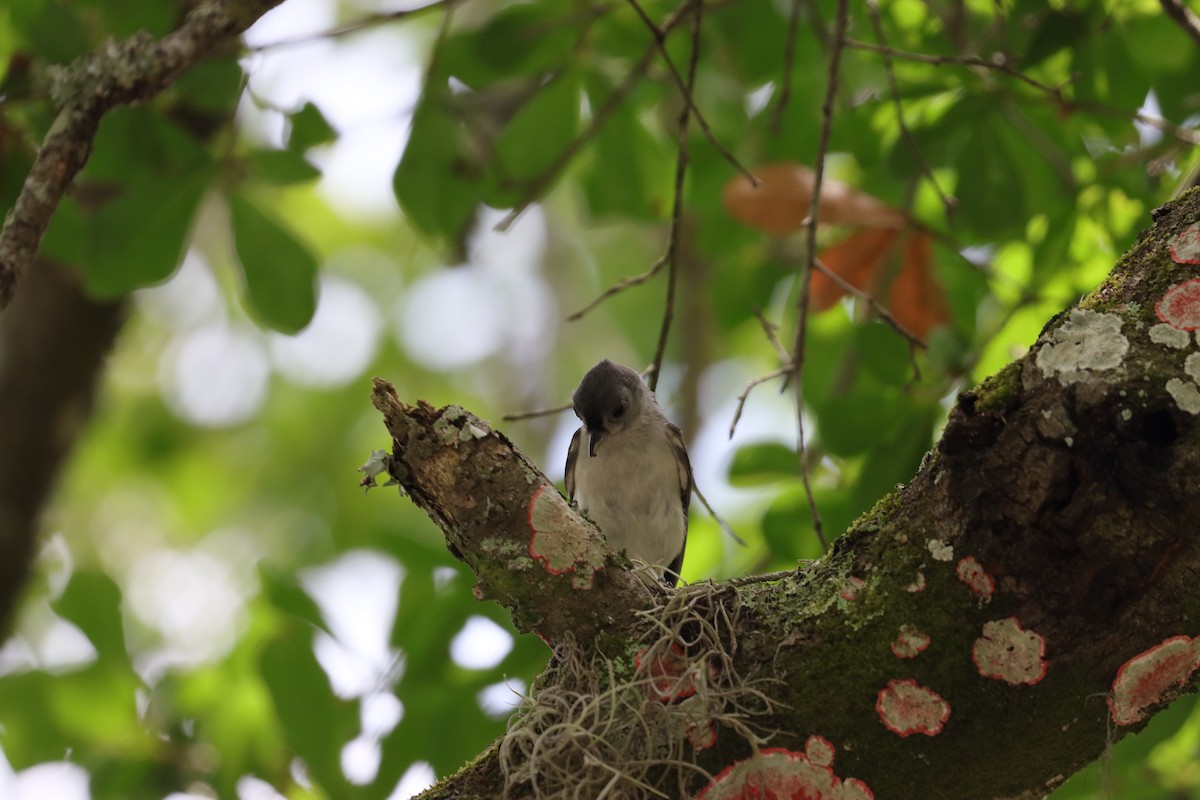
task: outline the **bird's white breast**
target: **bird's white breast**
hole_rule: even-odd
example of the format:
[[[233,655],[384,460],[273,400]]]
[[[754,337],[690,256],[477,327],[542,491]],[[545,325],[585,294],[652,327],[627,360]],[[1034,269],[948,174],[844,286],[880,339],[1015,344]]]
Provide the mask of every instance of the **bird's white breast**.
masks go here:
[[[660,567],[665,567],[678,555],[683,546],[687,522],[681,499],[680,474],[673,445],[666,437],[664,426],[654,426],[650,429],[628,430],[602,438],[594,457],[588,454],[586,430],[581,435],[582,440],[575,468],[575,499],[579,507],[603,532],[611,549]]]

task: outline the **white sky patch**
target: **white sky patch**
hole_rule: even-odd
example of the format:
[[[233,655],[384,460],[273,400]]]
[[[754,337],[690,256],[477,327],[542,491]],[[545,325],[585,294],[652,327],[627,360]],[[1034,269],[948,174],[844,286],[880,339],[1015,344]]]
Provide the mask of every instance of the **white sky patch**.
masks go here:
[[[321,280],[318,305],[312,322],[301,332],[293,336],[274,333],[269,337],[269,351],[276,370],[294,384],[315,388],[331,388],[341,386],[360,376],[373,359],[377,350],[382,324],[381,315],[369,295],[358,285],[338,277],[324,276]]]
[[[388,800],[409,800],[435,784],[436,776],[429,762],[419,761],[412,764],[404,773]]]
[[[301,576],[303,586],[319,605],[335,639],[319,633],[315,642],[315,650],[319,661],[329,676],[337,694],[344,697],[361,696],[373,691],[385,677],[394,673],[398,657],[390,645],[390,634],[396,611],[403,569],[393,558],[378,553],[358,550],[349,552],[330,564],[304,571]]]
[[[219,289],[206,260],[197,249],[189,249],[179,268],[170,280],[158,286],[137,291],[137,295],[141,309],[158,324],[178,331],[185,330],[222,315],[224,306]]]
[[[1177,349],[1186,348],[1190,343],[1190,334],[1165,323],[1160,323],[1151,327],[1148,332],[1150,340],[1154,343]]]
[[[82,766],[63,761],[47,762],[30,767],[15,774],[1,752],[0,754],[0,797],[11,800],[90,800],[89,775]]]
[[[1068,320],[1053,331],[1038,352],[1036,362],[1045,377],[1056,374],[1061,384],[1068,385],[1083,380],[1089,370],[1105,370],[1114,368],[1120,364],[1129,347],[1128,339],[1121,333],[1121,318],[1116,315],[1075,308],[1071,312]]]
[[[515,678],[506,678],[505,680],[486,687],[478,693],[477,700],[480,706],[487,715],[494,719],[501,719],[507,717],[513,710],[519,706],[527,688],[525,681]]]
[[[217,323],[181,335],[166,349],[160,362],[159,383],[164,400],[178,416],[196,425],[211,427],[231,426],[248,420],[258,412],[265,400],[270,372],[268,362],[259,338],[248,332],[236,330],[223,323]]]
[[[1133,124],[1138,134],[1140,146],[1143,148],[1152,147],[1158,144],[1163,138],[1163,132],[1155,126],[1140,122],[1135,119]],[[1162,111],[1155,92],[1151,89],[1148,93],[1142,105],[1137,112],[1152,118],[1162,118]]]
[[[397,697],[389,692],[377,692],[364,697],[361,702],[360,713],[361,726],[364,734],[378,739],[390,733],[403,718],[404,710],[403,705]]]
[[[369,737],[361,736],[347,743],[342,750],[340,759],[342,770],[350,782],[357,785],[364,785],[370,782],[376,775],[381,759],[381,748],[377,740]]]
[[[229,651],[239,635],[245,593],[226,563],[211,554],[198,549],[188,550],[157,549],[148,551],[134,561],[126,577],[125,599],[134,615],[161,636],[167,652],[164,657],[172,663],[192,664],[214,659]]]
[[[751,92],[747,95],[744,103],[747,116],[752,118],[765,109],[774,95],[776,86],[774,81],[770,81]]]
[[[450,646],[451,657],[458,666],[470,669],[490,669],[500,664],[513,648],[513,640],[510,634],[491,620],[480,616],[471,616],[466,622],[463,628],[452,640]]]
[[[284,796],[279,793],[267,782],[254,776],[245,775],[237,780],[236,789],[238,800],[287,800]]]

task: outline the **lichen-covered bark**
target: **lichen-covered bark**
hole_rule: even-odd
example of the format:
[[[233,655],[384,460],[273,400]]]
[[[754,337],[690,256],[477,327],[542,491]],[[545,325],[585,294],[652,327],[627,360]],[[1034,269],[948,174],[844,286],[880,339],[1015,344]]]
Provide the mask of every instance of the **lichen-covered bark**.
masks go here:
[[[940,441],[911,483],[886,498],[838,539],[827,558],[785,579],[723,588],[717,603],[737,609],[736,646],[727,665],[770,697],[756,724],[779,731],[768,743],[792,754],[764,759],[760,766],[817,797],[845,795],[902,798],[1039,797],[1102,752],[1112,734],[1125,736],[1193,684],[1200,657],[1200,596],[1194,577],[1200,565],[1200,443],[1198,439],[1200,356],[1192,329],[1200,325],[1200,307],[1172,300],[1197,277],[1188,242],[1200,235],[1200,191],[1155,212],[1155,225],[1118,264],[1107,282],[1077,306],[1053,319],[1026,357],[959,399]],[[649,607],[654,598],[636,591],[613,591],[620,570],[608,559],[590,587],[552,575],[536,559],[516,568],[483,543],[501,538],[514,549],[529,532],[528,507],[546,481],[496,433],[467,447],[444,425],[480,425],[462,411],[397,408],[388,425],[398,440],[396,476],[445,529],[450,543],[521,620],[552,619],[554,632],[578,631],[584,649],[606,640],[605,617],[614,620],[613,636],[629,636],[629,611]],[[714,747],[689,751],[691,761],[731,782],[746,779],[738,763],[754,753],[744,736],[718,720]],[[494,760],[486,755],[481,763],[443,782],[429,796],[454,796]],[[568,511],[561,516],[563,536],[595,535]]]

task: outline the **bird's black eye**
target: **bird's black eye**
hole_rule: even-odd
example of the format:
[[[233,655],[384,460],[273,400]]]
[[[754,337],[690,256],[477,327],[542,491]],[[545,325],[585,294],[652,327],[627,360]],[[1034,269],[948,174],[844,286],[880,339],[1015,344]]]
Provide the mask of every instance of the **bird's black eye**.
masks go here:
[[[626,411],[626,406],[624,401],[616,406],[612,413],[612,419],[619,419],[623,417]]]

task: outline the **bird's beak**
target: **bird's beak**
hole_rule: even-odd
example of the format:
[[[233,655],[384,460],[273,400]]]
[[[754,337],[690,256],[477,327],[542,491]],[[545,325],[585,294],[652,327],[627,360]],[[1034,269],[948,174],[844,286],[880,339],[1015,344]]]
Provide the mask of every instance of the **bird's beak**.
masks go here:
[[[588,429],[588,447],[589,457],[594,457],[596,449],[604,433],[602,429],[596,430]]]

